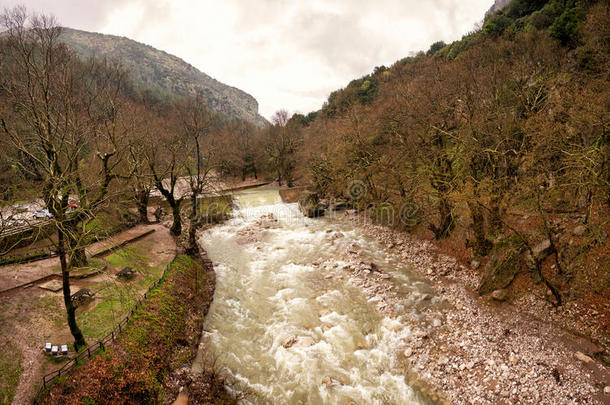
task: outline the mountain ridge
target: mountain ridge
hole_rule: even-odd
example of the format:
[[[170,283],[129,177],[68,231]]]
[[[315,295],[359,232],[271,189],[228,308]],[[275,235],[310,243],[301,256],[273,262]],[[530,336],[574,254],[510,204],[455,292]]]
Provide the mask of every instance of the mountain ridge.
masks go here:
[[[258,102],[253,96],[236,87],[225,84],[213,78],[182,59],[167,52],[126,37],[79,30],[63,26],[60,39],[81,57],[86,58],[94,55],[107,57],[118,60],[130,73],[135,83],[151,92],[160,98],[178,98],[199,93],[203,95],[211,109],[224,114],[229,117],[245,119],[259,127],[266,125],[267,121],[258,114]]]

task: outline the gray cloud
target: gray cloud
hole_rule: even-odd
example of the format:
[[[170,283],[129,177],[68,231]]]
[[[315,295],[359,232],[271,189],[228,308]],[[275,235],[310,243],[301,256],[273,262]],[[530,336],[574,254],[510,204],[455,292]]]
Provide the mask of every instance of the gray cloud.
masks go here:
[[[232,0],[117,0],[92,1],[58,0],[1,0],[6,7],[23,2],[28,8],[54,14],[65,26],[126,36],[179,56],[213,77],[249,92],[258,98],[262,115],[269,116],[280,107],[305,112],[319,108],[329,93],[382,64],[389,64],[418,50],[426,50],[432,42],[439,40],[449,41],[457,39],[471,29],[493,2],[493,0],[393,0]]]

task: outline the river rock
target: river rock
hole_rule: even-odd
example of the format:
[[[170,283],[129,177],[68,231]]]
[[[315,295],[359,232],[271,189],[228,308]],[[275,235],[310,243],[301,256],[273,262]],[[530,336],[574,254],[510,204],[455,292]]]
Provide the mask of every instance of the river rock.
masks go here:
[[[325,376],[322,380],[322,384],[326,385],[329,389],[330,388],[334,386],[342,384],[336,379],[330,376]]]
[[[293,335],[289,337],[282,342],[282,346],[287,349],[291,347],[297,342],[298,338],[298,337]]]
[[[576,352],[575,355],[576,358],[581,361],[585,363],[589,363],[593,361],[594,360],[590,357],[581,352]]]
[[[294,347],[301,348],[305,348],[313,345],[314,341],[312,337],[306,336],[301,336],[299,337],[298,337],[297,341],[294,345]]]
[[[508,290],[506,289],[497,289],[499,290],[494,290],[491,295],[491,296],[494,300],[499,301],[501,302],[506,300],[508,297]]]

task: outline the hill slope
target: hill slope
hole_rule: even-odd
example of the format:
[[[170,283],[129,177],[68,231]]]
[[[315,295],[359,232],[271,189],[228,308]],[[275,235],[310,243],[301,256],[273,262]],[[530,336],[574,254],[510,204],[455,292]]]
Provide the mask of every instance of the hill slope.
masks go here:
[[[138,85],[148,89],[160,97],[178,97],[190,95],[194,93],[202,93],[213,110],[224,113],[228,116],[247,120],[259,126],[263,126],[267,121],[258,114],[258,104],[255,98],[239,89],[224,84],[214,79],[177,57],[149,46],[127,38],[64,28],[61,39],[82,57],[86,58],[92,55],[103,56],[118,60],[130,71],[133,78]]]

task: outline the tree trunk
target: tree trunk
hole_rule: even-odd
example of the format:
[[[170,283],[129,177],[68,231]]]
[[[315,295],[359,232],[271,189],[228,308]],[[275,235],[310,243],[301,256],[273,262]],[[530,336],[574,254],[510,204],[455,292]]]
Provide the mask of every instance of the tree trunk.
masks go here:
[[[86,255],[85,249],[81,247],[73,250],[71,257],[71,267],[84,267],[88,265],[88,261]]]
[[[489,252],[491,250],[492,244],[486,237],[485,226],[485,220],[482,208],[475,202],[469,201],[468,204],[471,213],[472,223],[472,227],[475,237],[474,247],[473,248],[475,256],[486,256]]]
[[[66,222],[66,226],[68,230],[65,234],[66,242],[71,254],[70,266],[71,268],[78,267],[84,267],[88,265],[88,261],[86,255],[85,248],[79,245],[83,238],[82,232],[79,228],[77,223],[75,221],[77,220],[70,220]]]
[[[196,238],[196,234],[199,227],[199,220],[192,220],[190,224],[188,236],[188,245],[186,251],[187,254],[191,256],[197,256],[199,253],[199,249]]]
[[[139,217],[139,222],[145,224],[149,224],[148,215],[148,210],[147,212],[148,207],[149,197],[150,195],[149,190],[145,189],[137,191],[137,202]]]
[[[172,209],[173,221],[170,231],[171,234],[177,236],[181,235],[182,229],[181,219],[180,212],[180,201],[169,201]]]
[[[84,347],[86,343],[82,333],[76,322],[75,313],[76,308],[72,302],[71,297],[69,273],[69,269],[66,258],[66,247],[64,237],[64,232],[58,228],[58,251],[60,262],[62,277],[62,286],[65,308],[66,308],[68,323],[71,333],[74,338],[74,346],[76,352],[80,347]]]
[[[438,210],[439,208],[440,223],[438,227],[432,224],[430,228],[434,233],[436,239],[443,239],[449,236],[449,235],[454,228],[455,224],[452,211],[452,207],[448,200],[444,197],[440,198]]]

